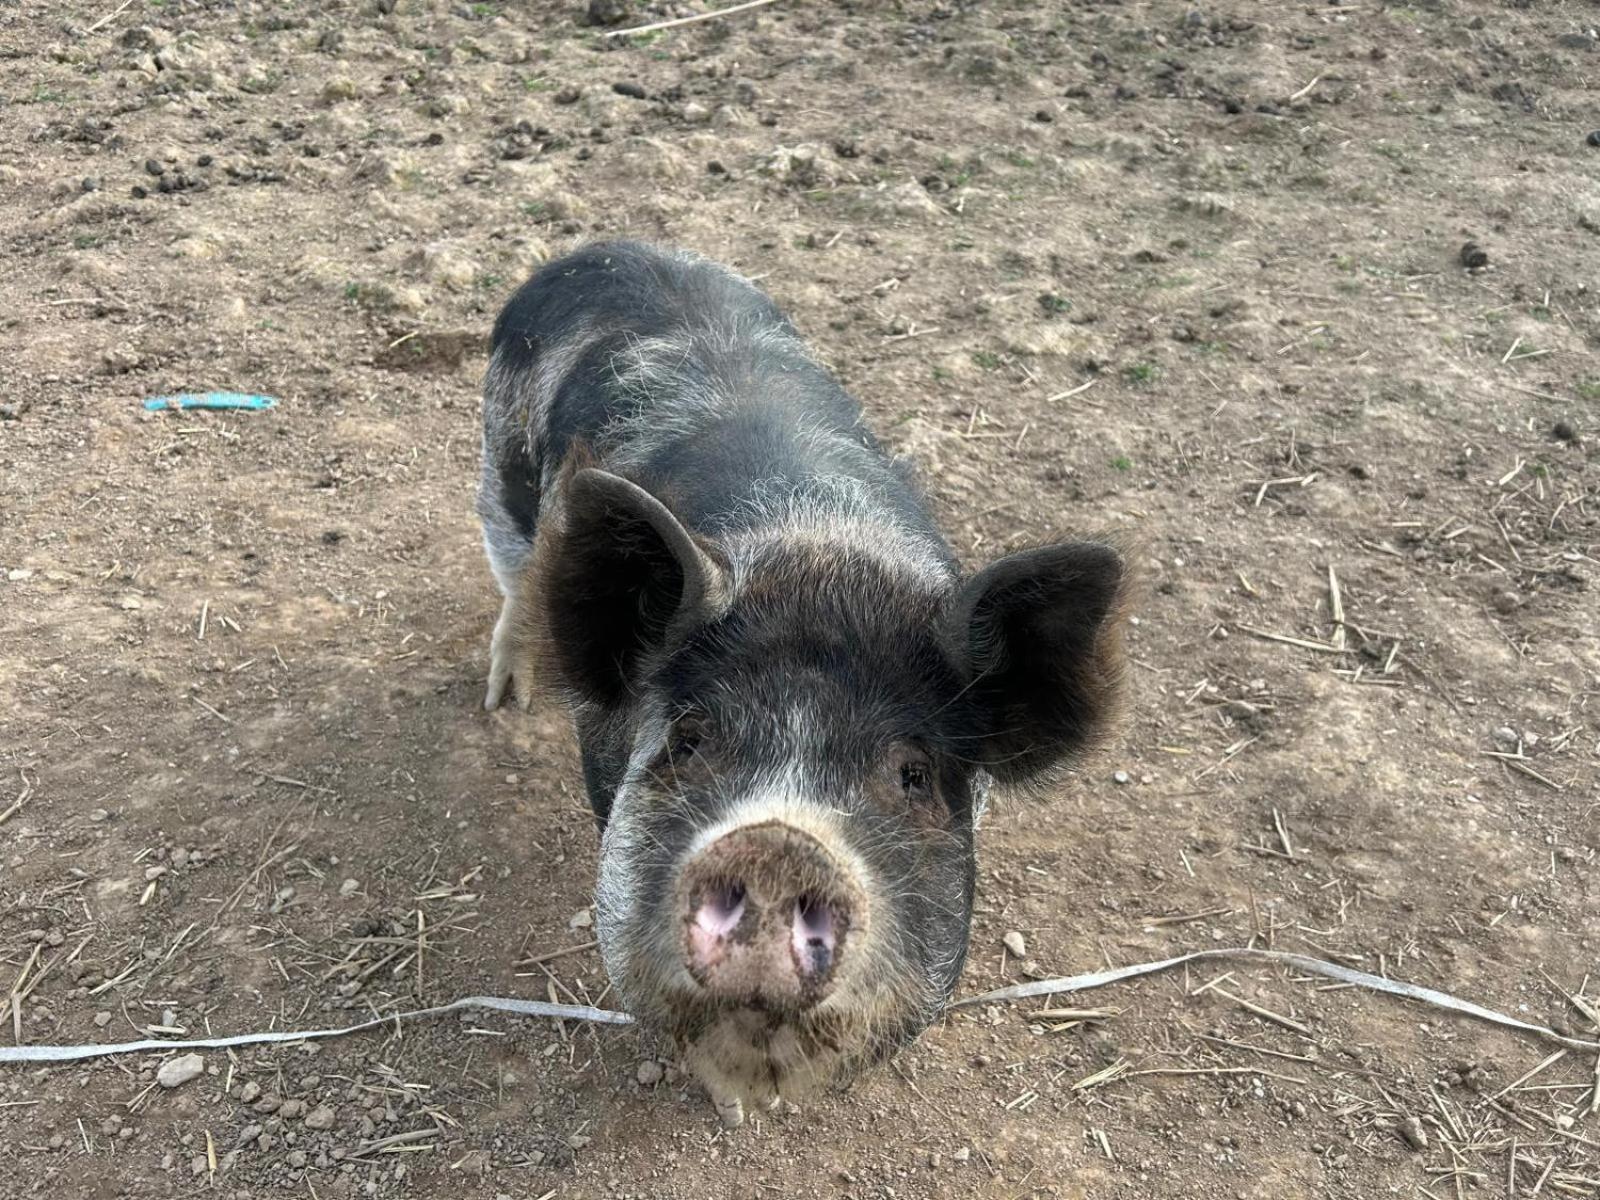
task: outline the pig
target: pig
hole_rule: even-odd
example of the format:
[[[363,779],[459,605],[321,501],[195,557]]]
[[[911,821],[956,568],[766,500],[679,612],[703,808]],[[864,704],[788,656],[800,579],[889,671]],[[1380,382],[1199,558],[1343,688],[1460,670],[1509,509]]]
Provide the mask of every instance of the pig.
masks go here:
[[[1073,540],[1018,551],[964,575],[908,465],[884,452],[852,399],[771,299],[745,278],[694,254],[631,242],[593,244],[543,266],[510,300],[495,323],[484,391],[480,513],[488,559],[504,601],[490,644],[487,709],[552,685],[571,707],[587,796],[601,833],[595,920],[604,966],[624,1007],[647,1029],[671,1039],[730,1127],[750,1110],[840,1084],[911,1042],[940,1015],[963,971],[975,889],[975,833],[990,787],[1044,788],[1108,727],[1124,689],[1123,641],[1131,578],[1125,554],[1109,541]]]

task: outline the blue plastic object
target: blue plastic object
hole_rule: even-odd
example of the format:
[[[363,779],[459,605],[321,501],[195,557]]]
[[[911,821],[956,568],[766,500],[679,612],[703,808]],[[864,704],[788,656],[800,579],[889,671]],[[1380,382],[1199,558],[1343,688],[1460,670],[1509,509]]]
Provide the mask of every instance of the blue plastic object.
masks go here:
[[[187,394],[146,399],[143,408],[153,411],[170,409],[265,410],[276,406],[276,399],[264,395],[218,392],[202,394]]]

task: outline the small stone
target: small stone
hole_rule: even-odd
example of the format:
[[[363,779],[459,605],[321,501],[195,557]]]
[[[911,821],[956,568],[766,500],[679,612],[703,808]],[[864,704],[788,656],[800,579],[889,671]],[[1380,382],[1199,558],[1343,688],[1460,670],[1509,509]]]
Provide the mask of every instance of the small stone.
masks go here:
[[[298,1099],[291,1098],[282,1101],[280,1106],[277,1110],[280,1116],[287,1120],[297,1118],[305,1108],[305,1102]],[[258,1110],[264,1111],[258,1104]]]
[[[1552,436],[1561,441],[1568,442],[1574,442],[1578,440],[1578,430],[1576,424],[1568,418],[1564,418],[1555,422],[1552,428]]]
[[[165,167],[158,161],[154,159],[147,159],[144,165],[145,172],[154,177],[162,177],[165,173]]]
[[[952,1154],[952,1160],[959,1163],[965,1163],[969,1161],[971,1156],[971,1150],[967,1147],[962,1147]]]
[[[1508,747],[1515,747],[1521,738],[1513,728],[1503,726],[1494,730],[1492,735],[1495,742]]]
[[[1588,145],[1592,147],[1600,148],[1600,130],[1594,130],[1588,134],[1586,140]]]
[[[1407,1116],[1399,1123],[1398,1130],[1401,1137],[1412,1150],[1419,1151],[1426,1149],[1428,1145],[1426,1130],[1416,1116]]]
[[[594,922],[591,908],[584,908],[572,916],[569,920],[569,929],[577,930],[590,928]]]
[[[326,1105],[320,1105],[307,1114],[304,1120],[304,1126],[308,1129],[323,1131],[333,1128],[336,1119],[334,1110]]]
[[[23,568],[19,568],[8,571],[7,576],[8,581],[13,582],[22,582],[32,578],[34,574],[33,569]]]
[[[109,1024],[112,1019],[113,1014],[108,1010],[101,1010],[95,1014],[93,1020],[95,1025],[99,1028],[104,1028]]]
[[[1127,771],[1119,770],[1113,773],[1113,781],[1119,785],[1128,785],[1131,781],[1131,776]]]
[[[1004,934],[1003,943],[1010,954],[1019,959],[1025,959],[1027,954],[1026,942],[1024,936],[1021,932],[1013,930]]]
[[[359,881],[353,878],[344,880],[340,886],[339,893],[340,897],[348,897],[353,895],[359,891],[361,885]]]
[[[259,1098],[261,1091],[260,1086],[253,1081],[248,1081],[242,1086],[239,1099],[242,1104],[252,1104]]]
[[[109,819],[110,814],[105,808],[95,808],[89,815],[89,820],[93,823],[101,823]]]
[[[204,1069],[204,1061],[201,1055],[192,1053],[166,1060],[157,1072],[156,1081],[161,1087],[169,1089],[177,1088],[202,1074]]]
[[[660,1063],[653,1060],[645,1060],[639,1064],[636,1073],[637,1082],[642,1086],[652,1087],[661,1081],[664,1073]]]
[[[1489,263],[1489,256],[1486,250],[1474,242],[1468,241],[1461,248],[1458,256],[1462,266],[1470,270],[1475,270],[1487,267]]]

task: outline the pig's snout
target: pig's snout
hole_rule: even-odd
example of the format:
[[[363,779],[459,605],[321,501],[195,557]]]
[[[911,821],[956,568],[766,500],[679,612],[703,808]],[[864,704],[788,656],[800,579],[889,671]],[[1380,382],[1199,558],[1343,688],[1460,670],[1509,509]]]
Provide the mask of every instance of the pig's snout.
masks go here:
[[[684,962],[691,976],[714,997],[757,1007],[803,1009],[821,1002],[835,986],[851,935],[859,934],[867,912],[860,882],[813,835],[777,821],[742,827],[719,837],[687,863],[681,877]]]

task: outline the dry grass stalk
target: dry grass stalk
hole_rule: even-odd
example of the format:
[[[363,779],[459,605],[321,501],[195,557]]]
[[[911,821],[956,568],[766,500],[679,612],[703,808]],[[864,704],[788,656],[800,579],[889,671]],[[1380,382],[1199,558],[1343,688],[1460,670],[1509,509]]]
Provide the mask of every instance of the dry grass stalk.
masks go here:
[[[1291,1018],[1247,1000],[1220,987],[1213,986],[1211,989],[1224,998],[1265,1019],[1308,1037],[1314,1036],[1309,1027]]]

